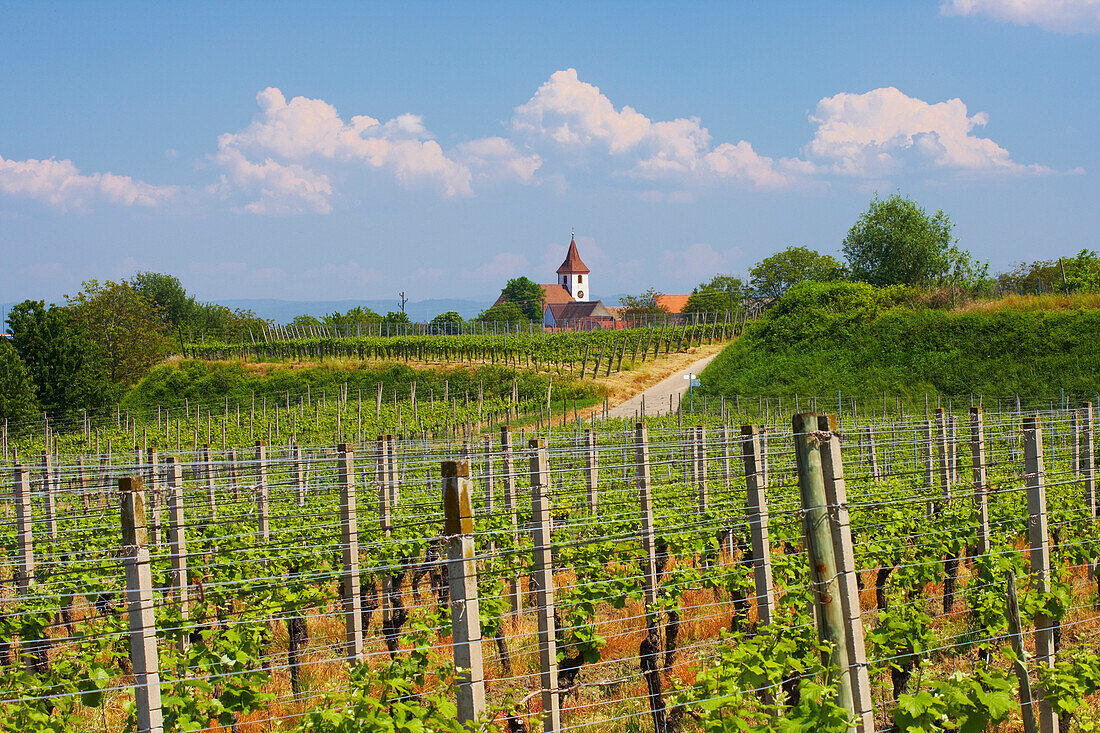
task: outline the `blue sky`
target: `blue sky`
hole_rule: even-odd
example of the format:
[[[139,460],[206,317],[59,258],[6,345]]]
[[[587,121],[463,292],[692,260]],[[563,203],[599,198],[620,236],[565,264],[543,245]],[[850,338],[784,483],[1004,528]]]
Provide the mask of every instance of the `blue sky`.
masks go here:
[[[742,3],[343,4],[339,3],[0,3],[0,301],[59,300],[89,278],[114,279],[142,270],[172,272],[202,299],[275,297],[289,299],[390,298],[492,297],[512,274],[549,282],[574,229],[597,297],[655,289],[681,293],[717,272],[740,274],[773,251],[798,244],[833,253],[874,192],[904,194],[953,216],[960,243],[999,272],[1018,262],[1096,248],[1100,223],[1098,79],[1100,2],[1093,0],[952,0],[948,2]]]

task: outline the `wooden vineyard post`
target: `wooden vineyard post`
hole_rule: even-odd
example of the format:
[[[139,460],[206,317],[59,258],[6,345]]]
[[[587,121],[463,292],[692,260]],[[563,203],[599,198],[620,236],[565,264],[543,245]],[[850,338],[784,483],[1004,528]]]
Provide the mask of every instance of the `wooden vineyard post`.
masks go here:
[[[29,469],[16,464],[13,471],[15,488],[14,495],[18,536],[18,564],[15,578],[17,589],[20,594],[25,594],[33,583],[35,566],[33,547],[33,529],[30,474]]]
[[[1097,506],[1095,484],[1095,464],[1093,408],[1091,403],[1084,403],[1080,409],[1081,417],[1081,423],[1080,438],[1081,442],[1080,457],[1080,469],[1084,487],[1084,498],[1093,522],[1097,520]],[[1089,565],[1089,581],[1095,580],[1097,569],[1097,563],[1094,558]]]
[[[388,483],[390,494],[391,507],[400,499],[400,476],[397,469],[396,448],[396,437],[392,434],[386,434],[385,439]]]
[[[511,430],[506,426],[501,426],[502,475],[504,487],[505,508],[509,515],[512,527],[513,548],[518,548],[519,544],[518,517],[518,512],[515,488],[515,474],[513,462]],[[520,615],[522,611],[522,596],[519,575],[509,579],[509,593],[514,622],[518,624]]]
[[[723,487],[728,487],[731,477],[730,432],[729,426],[723,425],[720,429],[719,433],[722,453],[721,463],[722,481]]]
[[[1026,664],[1026,655],[1024,649],[1022,627],[1019,610],[1014,571],[1009,570],[1006,574],[1006,591],[1008,631],[1008,635],[1016,658],[1012,665],[1018,681],[1022,721],[1025,733],[1037,733],[1034,709],[1034,703],[1030,681]]]
[[[873,479],[878,480],[882,478],[879,466],[874,425],[872,424],[868,426],[868,446],[871,469]]]
[[[1027,500],[1029,519],[1029,537],[1031,568],[1038,591],[1045,594],[1049,588],[1050,564],[1050,553],[1048,541],[1045,487],[1045,471],[1043,459],[1042,430],[1037,413],[1025,417],[1023,422]],[[1053,621],[1042,613],[1035,615],[1035,660],[1037,664],[1053,667],[1055,654]],[[1057,714],[1052,710],[1042,691],[1038,689],[1040,700],[1038,719],[1040,733],[1057,733],[1059,729]]]
[[[597,445],[598,438],[596,432],[590,428],[586,428],[584,433],[585,439],[585,461],[588,511],[590,516],[594,516],[597,512],[598,502],[598,487],[599,459]]]
[[[293,465],[295,477],[296,497],[296,502],[299,507],[304,506],[305,500],[305,472],[301,447],[294,444],[293,451]]]
[[[149,447],[147,451],[147,467],[146,474],[148,478],[148,483],[146,487],[147,494],[150,498],[150,524],[151,546],[159,546],[161,542],[161,491],[157,481],[159,465],[156,447]]]
[[[209,445],[204,447],[202,459],[203,463],[202,474],[205,476],[207,487],[208,508],[211,522],[215,522],[217,518],[216,493],[215,475],[213,468],[211,453]],[[235,449],[230,449],[231,462],[231,466],[235,466]],[[230,479],[233,480],[235,486],[235,475]]]
[[[950,451],[948,444],[948,426],[944,408],[936,408],[936,435],[939,481],[942,494],[943,508],[947,507],[950,503],[951,481]]]
[[[54,485],[54,476],[50,451],[43,451],[42,482],[46,513],[47,533],[51,540],[56,540],[58,536],[56,512],[56,497]]]
[[[741,430],[741,441],[747,488],[746,511],[750,530],[758,625],[767,625],[772,622],[773,588],[771,565],[771,552],[768,530],[768,513],[765,488],[761,479],[759,427],[755,425],[742,425]]]
[[[657,601],[658,578],[656,560],[655,532],[650,481],[650,470],[648,448],[647,423],[643,420],[637,423],[635,433],[636,477],[641,513],[641,539],[644,556],[644,595],[646,619],[646,635],[640,646],[640,665],[647,684],[651,710],[656,732],[663,733],[666,729],[666,718],[659,661],[661,642]]]
[[[831,645],[831,653],[822,662],[828,666],[843,670],[850,666],[846,640],[844,612],[840,601],[841,592],[832,537],[829,504],[825,489],[822,454],[822,438],[818,432],[818,416],[814,413],[796,413],[793,418],[793,428],[802,512],[803,531],[808,552],[818,636],[820,641]],[[837,683],[838,705],[855,714],[852,690],[849,676],[842,674]]]
[[[1081,471],[1080,452],[1080,419],[1081,415],[1079,411],[1072,411],[1070,416],[1071,418],[1071,473],[1074,475],[1080,475]]]
[[[985,440],[984,435],[984,419],[982,406],[970,407],[972,463],[977,534],[977,550],[979,557],[988,554],[990,550],[990,529],[989,522]]]
[[[485,468],[483,478],[484,505],[487,512],[492,513],[494,510],[494,475],[492,435],[486,435],[483,440],[485,463]]]
[[[829,435],[821,447],[821,458],[826,498],[835,516],[831,517],[834,553],[836,559],[848,658],[846,667],[842,668],[842,676],[848,676],[858,733],[875,733],[875,724],[865,647],[857,574],[855,563],[840,442],[834,415],[818,415],[818,430]]]
[[[158,658],[156,640],[150,554],[148,546],[142,481],[140,477],[121,477],[119,481],[122,535],[122,558],[125,571],[131,658],[134,680],[134,692],[137,711],[137,729],[143,733],[162,733],[163,726]]]
[[[478,599],[476,561],[473,534],[473,512],[468,461],[446,461],[442,463],[443,497],[445,516],[444,534],[447,539],[448,571],[455,666],[460,670],[458,674],[457,717],[464,723],[472,723],[485,715],[485,692],[480,617]]]
[[[545,733],[558,733],[562,728],[558,680],[551,530],[547,439],[543,438],[532,438],[527,445],[531,450],[530,465],[532,504],[532,520],[534,527],[534,557],[535,571],[532,577],[536,587],[541,682],[543,710],[543,729]]]
[[[362,661],[364,649],[361,609],[359,557],[353,451],[345,444],[339,444],[338,449],[338,480],[341,492],[341,497],[342,571],[341,585],[346,629],[346,658],[349,664],[355,665]]]
[[[760,428],[759,434],[760,440],[760,447],[759,462],[761,471],[760,476],[762,488],[767,488],[769,484],[770,456],[768,443],[770,429],[766,424]]]
[[[189,596],[186,563],[187,553],[185,529],[182,472],[178,457],[167,457],[166,462],[168,491],[169,533],[168,541],[171,554],[171,564],[172,570],[171,583],[173,599],[181,611],[182,619],[186,621],[189,617]],[[186,644],[185,640],[180,641],[181,650]]]
[[[930,518],[938,513],[938,503],[933,500],[934,488],[934,474],[932,445],[933,441],[932,421],[925,420],[924,425],[923,457],[924,461],[924,486],[927,498],[927,514]]]
[[[258,517],[258,538],[261,543],[268,544],[270,537],[270,528],[269,517],[266,448],[263,442],[257,442],[256,447],[256,497]]]
[[[709,508],[709,496],[707,476],[706,435],[705,425],[693,428],[694,438],[694,447],[693,452],[695,460],[695,475],[699,498],[699,509],[701,514],[705,514]]]

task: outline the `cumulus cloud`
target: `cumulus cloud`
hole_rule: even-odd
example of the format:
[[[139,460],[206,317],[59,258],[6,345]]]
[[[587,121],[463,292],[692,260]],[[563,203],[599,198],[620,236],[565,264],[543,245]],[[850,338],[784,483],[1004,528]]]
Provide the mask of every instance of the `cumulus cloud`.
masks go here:
[[[502,137],[494,136],[471,141],[458,145],[455,152],[456,159],[470,169],[479,179],[496,180],[511,180],[523,183],[531,183],[537,170],[542,166],[542,159],[537,153],[522,153],[512,141]]]
[[[1035,25],[1046,30],[1068,34],[1100,32],[1100,0],[944,0],[940,6],[941,14],[949,16],[968,16],[983,15],[999,21],[1023,25]]]
[[[571,68],[553,73],[528,101],[515,109],[511,124],[513,131],[567,149],[582,150],[597,147],[607,152],[625,175],[647,180],[674,180],[694,184],[709,184],[728,179],[751,188],[775,189],[792,185],[811,167],[804,161],[782,159],[778,161],[758,154],[749,142],[723,143],[712,148],[710,133],[696,117],[655,122],[628,105],[616,109],[611,100],[594,85],[579,80],[577,71]]]
[[[63,210],[87,210],[93,203],[102,202],[126,206],[155,207],[168,201],[178,194],[179,188],[175,186],[158,186],[111,173],[82,174],[71,160],[44,159],[8,160],[0,156],[0,193],[36,199]]]
[[[332,188],[329,177],[305,165],[309,161],[333,161],[363,165],[388,172],[402,185],[409,188],[424,185],[437,188],[446,196],[470,195],[472,174],[469,168],[449,158],[428,132],[419,116],[406,113],[385,122],[362,114],[343,120],[334,106],[322,100],[298,96],[288,101],[279,89],[269,86],[256,96],[260,112],[250,125],[241,131],[220,135],[214,161],[228,169],[228,180],[247,188],[249,183],[262,189],[261,198],[245,208],[256,213],[284,213],[306,210],[326,214],[331,208]]]
[[[966,105],[958,98],[934,104],[906,95],[894,87],[873,90],[863,94],[842,93],[821,99],[810,118],[817,126],[814,137],[806,147],[807,155],[840,174],[864,177],[884,176],[902,170],[908,161],[918,165],[930,163],[934,168],[973,172],[1027,174],[1050,174],[1052,170],[1042,165],[1023,165],[1013,161],[1008,151],[993,141],[973,134],[974,129],[988,123],[988,116],[984,113],[969,114]]]

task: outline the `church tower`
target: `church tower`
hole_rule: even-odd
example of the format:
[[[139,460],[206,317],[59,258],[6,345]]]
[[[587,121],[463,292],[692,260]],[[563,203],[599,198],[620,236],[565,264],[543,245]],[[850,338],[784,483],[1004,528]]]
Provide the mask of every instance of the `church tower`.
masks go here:
[[[591,294],[589,278],[589,270],[580,259],[575,240],[575,236],[571,235],[570,245],[565,259],[561,266],[557,269],[558,281],[570,294],[576,301],[588,303],[591,299]]]

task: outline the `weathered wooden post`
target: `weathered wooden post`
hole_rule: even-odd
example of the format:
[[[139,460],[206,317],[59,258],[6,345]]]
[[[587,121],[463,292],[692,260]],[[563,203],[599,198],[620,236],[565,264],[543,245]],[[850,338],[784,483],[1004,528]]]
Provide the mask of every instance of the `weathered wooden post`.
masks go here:
[[[161,491],[158,481],[159,462],[156,447],[149,447],[146,451],[147,456],[146,473],[147,481],[146,488],[147,494],[150,498],[151,546],[159,546],[161,542]]]
[[[598,437],[595,431],[590,428],[586,428],[584,433],[585,447],[585,461],[587,492],[588,515],[594,516],[597,512],[598,502],[598,486],[599,460],[597,444]]]
[[[947,420],[944,408],[936,408],[936,437],[940,486],[942,495],[943,507],[947,507],[950,503],[951,470],[950,465],[950,453],[948,445],[948,431]]]
[[[293,445],[293,468],[295,476],[296,500],[299,507],[304,506],[305,500],[305,471],[301,447],[297,445]]]
[[[987,465],[984,432],[984,421],[983,410],[981,406],[970,407],[972,465],[975,506],[975,519],[977,527],[977,550],[979,557],[988,554],[990,550],[990,532],[988,506]]]
[[[773,587],[771,564],[771,552],[768,530],[768,513],[765,488],[761,479],[759,426],[744,424],[741,428],[741,441],[747,488],[746,511],[750,531],[758,624],[765,625],[772,623]]]
[[[171,581],[172,594],[174,601],[180,609],[182,618],[186,621],[189,617],[189,592],[187,576],[187,557],[182,472],[178,457],[168,457],[166,461],[168,492],[169,524],[169,544],[172,570]],[[180,640],[181,651],[186,645],[186,640]]]
[[[457,715],[459,720],[465,723],[476,721],[485,715],[485,690],[475,551],[473,535],[473,511],[468,461],[445,461],[442,465],[444,510],[445,518],[444,534],[447,539],[448,571],[455,666],[460,670],[458,674]]]
[[[855,564],[840,443],[834,415],[818,415],[818,430],[827,436],[821,446],[821,458],[826,498],[832,513],[831,519],[834,554],[836,558],[848,658],[846,667],[842,669],[842,675],[848,677],[857,729],[858,733],[875,733],[875,724],[865,647],[857,573]]]
[[[492,436],[487,434],[483,439],[484,455],[485,467],[483,475],[483,482],[484,504],[487,512],[492,513],[494,510],[494,472],[493,451]]]
[[[694,442],[695,474],[699,498],[699,505],[700,513],[706,513],[709,508],[709,492],[707,470],[707,447],[705,426],[700,425],[693,428]]]
[[[142,481],[140,477],[121,477],[119,481],[122,535],[122,560],[125,571],[130,640],[138,732],[161,733],[163,729],[160,682],[149,549],[147,545],[147,534]]]
[[[347,444],[339,444],[338,449],[338,480],[341,492],[342,567],[341,587],[346,629],[346,660],[354,666],[362,661],[364,652],[360,589],[359,557],[353,451]]]
[[[823,664],[843,671],[849,664],[844,613],[840,600],[841,590],[838,575],[838,567],[834,551],[828,501],[825,490],[821,445],[831,438],[818,432],[818,416],[814,413],[796,413],[792,419],[803,520],[803,529],[809,560],[819,640],[831,645],[831,653],[823,657]],[[837,681],[838,706],[855,713],[850,677],[842,673]]]
[[[548,454],[546,438],[534,438],[529,441],[532,502],[532,520],[534,527],[534,554],[535,571],[532,577],[535,583],[539,636],[539,650],[543,711],[543,730],[547,733],[558,733],[562,728],[558,680],[555,610],[550,512]]]
[[[1018,681],[1022,723],[1026,733],[1038,733],[1035,717],[1035,706],[1026,662],[1027,656],[1024,649],[1022,625],[1020,617],[1014,572],[1010,570],[1006,575],[1006,589],[1008,636],[1015,655],[1012,665]]]
[[[35,566],[33,546],[33,522],[30,474],[28,469],[16,463],[13,470],[15,491],[14,496],[18,536],[18,564],[15,575],[16,586],[20,594],[25,594],[33,583]]]
[[[659,584],[656,562],[655,532],[651,492],[647,424],[642,420],[635,425],[636,483],[638,489],[641,513],[641,539],[645,565],[643,571],[644,594],[646,621],[646,635],[640,646],[640,665],[648,687],[651,712],[657,733],[663,733],[666,729],[666,718],[659,661],[661,642],[659,626],[659,610],[657,606],[657,591]]]
[[[504,486],[505,507],[510,517],[512,527],[513,547],[518,549],[520,537],[518,529],[518,511],[515,487],[515,474],[513,460],[511,432],[509,426],[501,426],[502,475]],[[514,621],[518,624],[520,615],[522,611],[522,596],[520,579],[518,575],[509,580],[509,593]]]
[[[267,477],[266,445],[262,442],[257,442],[255,447],[256,463],[255,471],[256,487],[256,497],[258,517],[258,540],[263,544],[268,544],[270,537],[269,508],[268,501],[269,496]]]
[[[939,512],[939,504],[933,499],[934,492],[933,441],[933,430],[931,420],[926,420],[923,425],[924,429],[923,453],[924,465],[924,487],[926,491],[927,509],[927,514],[930,518]],[[916,451],[913,457],[916,461]]]
[[[1023,422],[1027,500],[1029,519],[1029,537],[1031,569],[1038,592],[1045,593],[1049,590],[1050,554],[1048,541],[1045,487],[1045,471],[1043,459],[1042,428],[1037,414],[1025,416]],[[1035,662],[1053,668],[1055,655],[1053,620],[1039,612],[1035,617]],[[1039,689],[1040,702],[1038,716],[1040,733],[1057,733],[1059,729],[1057,714],[1051,709],[1044,692]]]
[[[1091,403],[1084,403],[1080,409],[1081,417],[1081,428],[1080,437],[1081,443],[1080,456],[1081,474],[1084,485],[1084,498],[1094,524],[1097,517],[1097,505],[1095,485],[1095,464],[1093,408]],[[1097,563],[1095,559],[1089,566],[1089,581],[1095,580],[1097,569]]]
[[[876,480],[882,479],[882,475],[880,471],[878,457],[874,424],[873,423],[868,426],[867,432],[868,438],[869,459],[871,466],[872,477]]]
[[[731,476],[731,459],[730,430],[728,426],[723,424],[720,429],[719,436],[721,447],[721,464],[722,484],[724,488],[728,488]]]
[[[42,483],[45,505],[47,528],[47,534],[51,540],[56,540],[58,536],[56,509],[56,496],[54,484],[54,476],[51,453],[47,450],[43,452],[42,477]]]

